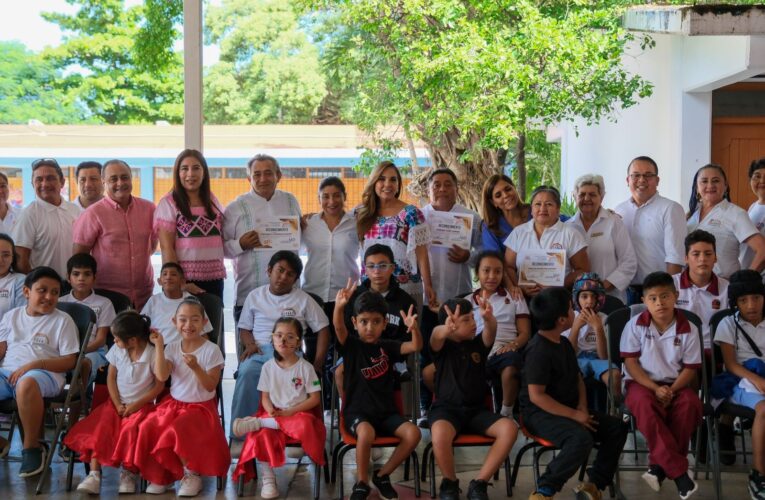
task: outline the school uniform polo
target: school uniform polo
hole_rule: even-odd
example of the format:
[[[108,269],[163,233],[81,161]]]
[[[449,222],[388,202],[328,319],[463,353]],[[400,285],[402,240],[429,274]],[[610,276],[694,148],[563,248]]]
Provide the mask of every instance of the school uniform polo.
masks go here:
[[[489,301],[492,306],[494,316],[497,322],[497,330],[494,343],[489,356],[494,355],[497,350],[518,337],[516,320],[520,318],[529,318],[529,312],[525,300],[514,299],[505,289],[501,287],[489,297]],[[479,289],[474,292],[471,297],[474,318],[477,326],[476,332],[479,334],[483,332],[484,326],[484,321],[481,315],[478,300],[481,290]]]
[[[672,276],[679,295],[676,303],[677,307],[694,312],[702,321],[702,331],[704,338],[704,349],[711,349],[711,344],[709,320],[715,313],[728,307],[727,291],[729,282],[713,273],[710,281],[705,287],[698,287],[690,280],[688,268],[679,273]]]
[[[760,204],[759,201],[754,201],[748,210],[748,215],[750,219],[760,233],[765,237],[765,204]],[[751,266],[755,253],[748,245],[741,245],[741,252],[739,257],[741,269],[747,269]]]
[[[621,338],[620,349],[622,358],[637,358],[641,367],[653,382],[671,384],[678,376],[681,370],[685,368],[699,368],[701,364],[701,348],[696,327],[689,322],[682,312],[675,310],[675,322],[664,332],[660,334],[652,322],[650,312],[646,311],[631,319],[625,328]],[[625,381],[633,380],[629,372],[625,369]]]
[[[739,257],[741,246],[746,239],[758,233],[757,229],[747,213],[741,208],[724,199],[712,208],[706,215],[703,220],[699,220],[700,216],[700,208],[687,220],[687,227],[689,232],[697,229],[701,229],[715,235],[717,261],[713,271],[724,278],[729,278],[731,274],[740,269]]]
[[[532,220],[515,228],[505,241],[505,245],[516,253],[516,264],[519,268],[529,250],[546,250],[551,249],[556,250],[561,249],[566,251],[566,264],[565,273],[568,274],[571,270],[570,260],[572,256],[587,246],[582,236],[573,226],[566,224],[559,220],[551,226],[544,229],[542,235],[538,238],[534,229],[534,222]]]
[[[138,360],[132,360],[127,350],[114,344],[106,355],[108,362],[117,369],[117,385],[121,403],[126,405],[139,400],[154,387],[156,378],[154,374],[154,362],[155,350],[153,345],[147,344]]]
[[[756,326],[741,318],[738,312],[733,315],[725,317],[718,326],[714,340],[715,343],[719,345],[723,343],[734,346],[736,353],[736,360],[739,364],[743,365],[747,360],[760,357],[752,349],[749,343],[736,327],[736,321],[740,327],[746,333],[765,356],[765,319]]]
[[[645,277],[652,272],[666,270],[666,264],[684,265],[684,238],[687,233],[685,215],[682,206],[678,203],[661,196],[657,193],[645,203],[639,207],[632,198],[617,205],[613,210],[622,218],[630,236],[638,261],[637,271],[630,284],[641,285]]]
[[[451,262],[448,257],[449,248],[431,245],[428,250],[432,282],[433,287],[439,300],[445,301],[451,298],[469,293],[472,289],[471,267],[474,259],[482,249],[481,217],[475,212],[459,204],[455,204],[449,211],[442,213],[463,214],[471,215],[473,222],[470,246],[471,258],[462,263]],[[427,223],[435,212],[439,212],[429,204],[421,209]]]
[[[625,290],[635,275],[638,263],[628,230],[619,216],[601,207],[595,220],[587,231],[584,227],[579,210],[567,223],[577,229],[583,237],[587,245],[587,253],[589,258],[591,271],[597,273],[601,278],[611,283],[615,287],[607,293],[616,297],[626,304],[627,298]]]

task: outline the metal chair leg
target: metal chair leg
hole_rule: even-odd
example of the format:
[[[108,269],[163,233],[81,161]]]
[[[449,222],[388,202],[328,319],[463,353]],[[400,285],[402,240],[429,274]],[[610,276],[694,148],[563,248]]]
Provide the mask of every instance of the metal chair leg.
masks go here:
[[[511,464],[510,459],[508,454],[504,462],[504,471],[506,486],[506,497],[513,497],[512,491],[511,476]]]
[[[431,498],[435,498],[436,492],[435,467],[434,453],[431,445],[430,450],[427,450],[430,456],[429,455],[430,468],[429,472],[430,478],[429,477],[430,483],[430,494]]]
[[[411,456],[414,469],[414,484],[415,496],[420,499],[421,493],[421,487],[419,475],[419,463],[418,456],[416,452],[412,452]]]

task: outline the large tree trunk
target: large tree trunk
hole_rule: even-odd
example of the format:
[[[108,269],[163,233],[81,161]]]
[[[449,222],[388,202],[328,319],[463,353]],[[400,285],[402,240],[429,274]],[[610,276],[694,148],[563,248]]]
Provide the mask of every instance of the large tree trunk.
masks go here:
[[[462,137],[459,131],[454,129],[440,136],[437,141],[425,141],[431,156],[433,168],[449,168],[456,174],[459,184],[459,202],[470,209],[480,212],[482,187],[488,177],[498,173],[502,173],[507,155],[507,150],[482,150],[469,161],[465,161],[460,158],[465,151],[473,149],[480,139],[478,136]],[[409,191],[423,201],[427,199],[427,179],[430,169],[417,173],[409,186]]]

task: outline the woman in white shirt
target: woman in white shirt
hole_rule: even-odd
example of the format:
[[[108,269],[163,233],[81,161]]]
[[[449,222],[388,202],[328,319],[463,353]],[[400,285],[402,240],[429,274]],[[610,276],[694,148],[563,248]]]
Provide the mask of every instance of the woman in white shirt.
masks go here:
[[[574,196],[578,209],[575,215],[566,222],[580,232],[586,243],[591,270],[603,278],[603,285],[607,293],[616,297],[626,303],[626,290],[637,270],[637,259],[629,233],[620,216],[602,207],[602,202],[605,195],[605,184],[602,176],[588,174],[580,177],[575,181]]]
[[[729,201],[729,192],[727,178],[721,166],[714,164],[709,164],[700,168],[695,175],[689,206],[687,226],[689,232],[699,228],[715,235],[717,260],[714,271],[717,275],[727,279],[740,268],[739,255],[743,242],[755,253],[749,267],[759,272],[765,267],[765,239],[753,224],[746,211]]]
[[[19,211],[19,209],[12,206],[8,201],[10,195],[9,180],[5,173],[0,172],[0,233],[10,234],[16,221]]]
[[[566,259],[563,284],[569,288],[582,273],[590,271],[590,264],[587,252],[587,246],[581,234],[575,229],[559,220],[561,200],[557,188],[542,185],[538,187],[532,192],[531,199],[532,220],[515,228],[505,242],[505,259],[511,281],[519,286],[527,297],[537,295],[545,286],[537,282],[531,285],[519,279],[520,266],[529,251],[544,250],[565,250]]]

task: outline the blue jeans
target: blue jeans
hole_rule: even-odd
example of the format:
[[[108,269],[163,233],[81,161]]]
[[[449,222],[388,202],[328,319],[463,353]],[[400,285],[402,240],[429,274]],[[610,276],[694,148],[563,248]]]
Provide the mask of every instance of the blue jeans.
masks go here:
[[[608,360],[599,359],[596,352],[581,351],[577,357],[578,364],[583,377],[587,377],[590,376],[599,381],[600,381],[603,374],[611,368],[616,368],[614,364],[609,364]]]
[[[274,349],[272,345],[263,343],[260,346],[262,353],[253,355],[241,362],[238,369],[232,402],[231,415],[231,422],[233,426],[233,419],[254,415],[257,411],[259,407],[261,398],[260,392],[257,388],[262,368],[267,361],[273,358]]]

